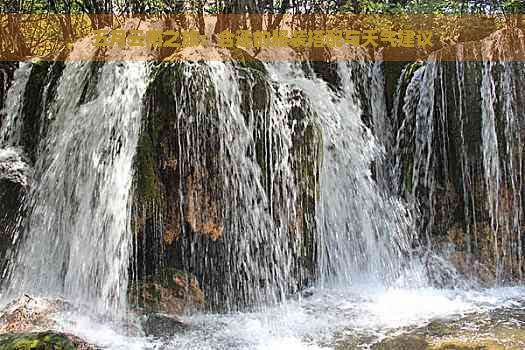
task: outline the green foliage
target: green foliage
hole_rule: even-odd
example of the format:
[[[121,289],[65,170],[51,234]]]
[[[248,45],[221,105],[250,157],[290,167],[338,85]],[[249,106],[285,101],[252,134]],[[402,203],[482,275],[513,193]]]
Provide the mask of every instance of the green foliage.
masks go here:
[[[360,14],[499,14],[503,13],[512,14],[523,13],[525,10],[525,3],[521,0],[506,0],[502,2],[497,1],[488,3],[480,0],[461,1],[453,0],[416,0],[400,1],[392,0],[388,1],[372,0],[357,1]],[[353,13],[355,0],[348,0],[339,10],[340,13]]]
[[[235,7],[227,1],[181,0],[85,0],[57,0],[53,1],[41,0],[24,0],[22,1],[10,1],[0,2],[0,13],[26,13],[41,14],[56,13],[71,14],[94,13],[107,13],[111,11],[118,13],[163,14],[181,13],[185,9],[191,9],[193,13],[201,13],[214,14],[227,13],[232,10],[246,10],[253,13],[256,7],[263,13],[302,13],[308,6],[308,2],[304,1],[293,2],[280,0],[268,0],[240,2]],[[329,2],[321,6],[314,2],[314,8],[326,13],[394,14],[488,14],[497,13],[516,14],[525,12],[525,2],[521,0],[488,1],[484,0],[347,0],[341,4],[339,1]]]
[[[401,14],[405,12],[403,6],[399,4],[391,4],[386,2],[380,1],[368,0],[360,2],[359,10],[361,14]]]
[[[216,3],[209,4],[209,5],[204,7],[204,9],[207,14],[211,14],[214,15],[223,13],[225,7],[223,3],[222,3],[214,2]]]
[[[525,1],[521,0],[505,0],[503,3],[503,12],[507,14],[521,14],[525,13]]]

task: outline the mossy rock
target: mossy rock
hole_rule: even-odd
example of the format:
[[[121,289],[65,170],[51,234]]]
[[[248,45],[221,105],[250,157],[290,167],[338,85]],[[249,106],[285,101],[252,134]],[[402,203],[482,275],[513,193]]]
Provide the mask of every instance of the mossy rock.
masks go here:
[[[62,350],[93,349],[93,347],[77,338],[67,334],[48,331],[48,332],[32,333],[0,334],[0,348],[4,350]]]
[[[241,67],[252,70],[261,74],[266,75],[267,71],[263,63],[255,58],[245,51],[241,49],[237,48],[230,48],[229,50],[232,57],[234,61],[238,63]]]
[[[129,302],[137,309],[147,312],[159,312],[171,315],[179,315],[183,313],[188,309],[198,309],[204,306],[204,296],[195,277],[188,273],[172,268],[165,268],[155,276],[150,276],[141,281],[132,285],[129,289]]]
[[[441,337],[453,334],[458,331],[457,330],[453,325],[445,323],[445,322],[437,320],[435,320],[431,322],[425,327],[424,326],[425,332],[426,334],[437,337]]]
[[[428,349],[433,350],[496,350],[517,349],[519,348],[506,347],[496,342],[491,340],[483,341],[471,341],[457,340],[452,340],[441,343]]]
[[[429,344],[423,337],[408,335],[401,335],[396,337],[386,339],[372,346],[372,350],[425,350],[429,349]]]
[[[233,292],[222,290],[230,282],[224,281],[224,267],[216,263],[208,265],[202,261],[220,261],[224,245],[230,243],[221,238],[229,224],[224,208],[227,190],[221,167],[224,161],[217,157],[217,147],[223,142],[221,130],[223,122],[219,113],[217,90],[210,72],[213,68],[197,62],[166,62],[157,63],[151,74],[144,100],[146,116],[142,121],[142,129],[135,157],[133,230],[136,235],[137,277],[144,287],[134,296],[142,300],[143,307],[159,313],[167,307],[177,313],[185,307],[184,297],[176,293],[177,286],[166,285],[170,280],[160,276],[157,266],[168,266],[194,273],[209,297],[207,306],[222,309],[224,303],[219,299],[228,297]],[[304,96],[276,96],[280,98],[297,100],[287,118],[293,130],[290,159],[295,165],[298,190],[296,217],[290,220],[289,231],[305,234],[300,238],[302,249],[293,257],[299,277],[294,281],[294,290],[307,284],[315,276],[315,203],[319,196],[317,182],[322,156],[322,133],[317,117]],[[241,101],[240,109],[247,125],[253,125],[254,147],[249,146],[248,155],[260,165],[261,182],[269,197],[274,195],[271,183],[272,170],[277,166],[277,150],[272,148],[278,135],[270,132],[273,85],[263,64],[241,49],[231,49],[232,62],[227,64],[237,74]],[[243,273],[230,277],[236,280],[232,285],[243,286]],[[185,259],[190,241],[193,247],[191,261]],[[286,204],[274,201],[276,214]],[[240,293],[240,304],[247,294]],[[155,282],[145,276],[155,276]]]

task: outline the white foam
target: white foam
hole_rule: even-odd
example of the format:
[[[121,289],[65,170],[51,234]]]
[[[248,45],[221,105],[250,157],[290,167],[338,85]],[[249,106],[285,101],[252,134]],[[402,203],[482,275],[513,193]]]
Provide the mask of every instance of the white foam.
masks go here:
[[[366,334],[380,336],[387,331],[403,327],[423,325],[434,319],[454,319],[470,313],[484,313],[500,307],[521,307],[525,301],[525,287],[501,288],[482,290],[443,290],[431,288],[407,289],[389,289],[379,288],[366,290],[363,286],[341,289],[316,289],[311,297],[292,301],[258,312],[226,314],[202,314],[189,317],[184,320],[191,324],[191,330],[176,336],[163,339],[127,336],[104,325],[98,324],[88,317],[76,318],[74,322],[62,322],[65,331],[69,331],[98,345],[113,349],[203,349],[294,349],[309,350],[330,349],[338,335],[349,333]]]

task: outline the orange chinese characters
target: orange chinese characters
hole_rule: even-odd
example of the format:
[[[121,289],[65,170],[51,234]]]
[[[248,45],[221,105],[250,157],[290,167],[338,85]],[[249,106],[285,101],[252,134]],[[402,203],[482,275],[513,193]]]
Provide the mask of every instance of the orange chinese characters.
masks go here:
[[[269,32],[267,31],[262,31],[258,30],[253,33],[253,43],[254,47],[256,47],[260,48],[264,46],[265,47],[269,47],[271,42],[271,36]]]
[[[146,31],[146,46],[151,47],[149,46],[156,47],[162,47],[163,41],[163,32],[161,31]]]
[[[427,30],[423,32],[419,31],[418,30],[418,34],[416,36],[418,40],[418,41],[417,45],[420,47],[424,47],[428,45],[428,46],[432,47],[433,45],[433,43],[431,41],[433,33],[431,31]]]
[[[327,30],[326,33],[326,46],[329,47],[341,47],[344,43],[344,41],[342,37],[342,30]]]
[[[273,30],[272,35],[271,46],[276,47],[283,47],[288,46],[288,31],[286,30]]]
[[[169,31],[164,32],[164,36],[168,37],[169,38],[168,40],[163,42],[163,47],[169,47],[176,48],[180,47],[180,43],[175,41],[178,39],[179,39],[180,33],[172,30],[167,30]]]
[[[295,48],[302,47],[306,47],[308,38],[307,34],[305,30],[293,30],[291,34],[291,36],[289,40],[289,45]]]
[[[131,47],[144,47],[145,45],[145,41],[144,43],[145,38],[144,31],[142,30],[129,30],[130,36],[128,36],[128,46]]]
[[[346,30],[345,32],[345,36],[344,43],[353,45],[355,47],[360,46],[360,34],[362,34],[358,31]]]
[[[195,47],[200,45],[200,33],[197,31],[189,30],[191,31],[183,31],[181,32],[182,38],[182,46],[185,47]]]
[[[379,37],[377,35],[373,35],[373,34],[377,34],[377,30],[364,30],[363,33],[364,33],[363,38],[363,44],[361,45],[365,47],[369,45],[367,44],[371,44],[375,47],[379,46],[375,40],[378,40]]]
[[[126,42],[126,31],[124,30],[112,30],[111,35],[111,47],[114,47],[115,44],[119,44],[117,45],[122,48],[125,46]]]
[[[109,30],[94,30],[95,35],[93,39],[94,39],[94,43],[91,45],[95,46],[98,46],[105,47],[109,46],[108,36],[109,32]]]
[[[230,48],[234,47],[234,41],[235,37],[230,31],[226,30],[224,30],[224,31],[218,34],[217,33],[218,41],[218,45],[221,47],[230,47]]]
[[[392,47],[396,47],[397,45],[397,40],[398,32],[390,30],[384,30],[380,32],[381,37],[381,41],[386,42],[390,42],[390,44]]]
[[[400,47],[415,47],[415,32],[412,30],[400,30],[398,35],[399,39],[398,43]]]
[[[325,37],[325,32],[322,30],[314,30],[308,32],[309,37],[308,38],[308,46],[311,47],[324,47]]]
[[[236,40],[236,46],[239,47],[245,47],[243,48],[253,47],[253,36],[251,31],[249,30],[241,30],[236,32],[237,33]]]

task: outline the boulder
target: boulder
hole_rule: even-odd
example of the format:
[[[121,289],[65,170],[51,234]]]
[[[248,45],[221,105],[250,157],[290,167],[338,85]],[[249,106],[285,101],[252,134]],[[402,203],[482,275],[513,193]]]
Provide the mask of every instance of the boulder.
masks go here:
[[[50,349],[61,350],[71,350],[75,349],[82,350],[95,349],[94,347],[76,336],[66,333],[50,330],[57,326],[52,317],[55,313],[72,309],[72,305],[61,299],[41,298],[34,298],[28,295],[25,295],[7,304],[0,315],[0,349],[7,350],[46,350]]]
[[[16,333],[39,332],[48,330],[56,326],[55,322],[51,316],[57,312],[72,309],[71,305],[62,299],[40,298],[34,298],[28,295],[25,295],[7,304],[0,315],[0,333]]]
[[[374,350],[425,350],[429,349],[429,345],[425,339],[421,337],[415,336],[406,335],[403,335],[392,338],[388,338],[376,344],[371,348]]]
[[[79,338],[69,334],[49,331],[44,332],[34,333],[16,333],[0,334],[0,348],[4,350],[47,350],[51,349],[56,350],[90,350],[95,348],[89,344],[83,341]]]
[[[156,336],[154,337],[172,336],[183,331],[187,330],[189,326],[176,316],[157,313],[152,313],[154,314],[149,314],[144,317],[142,323],[143,330],[146,336]]]
[[[204,296],[195,277],[189,274],[173,269],[167,268],[159,276],[153,277],[149,277],[132,285],[129,292],[129,301],[133,308],[140,313],[160,313],[174,316],[180,315],[189,310],[201,309],[204,305]]]

